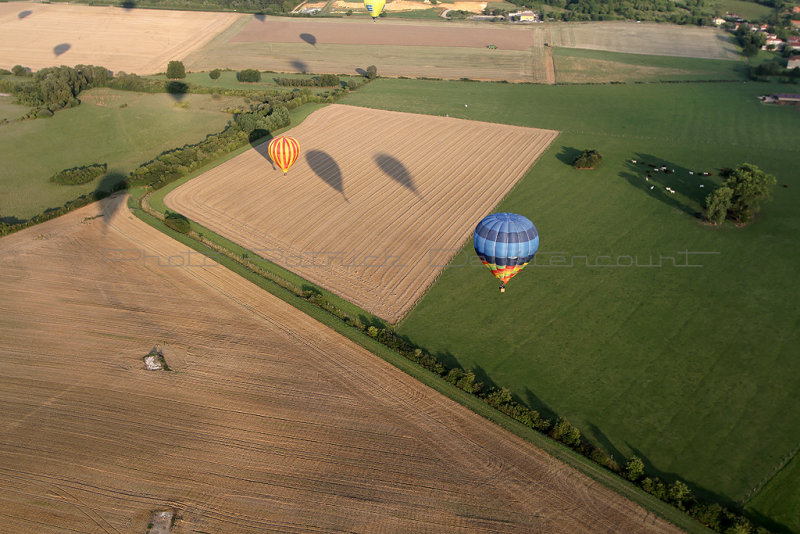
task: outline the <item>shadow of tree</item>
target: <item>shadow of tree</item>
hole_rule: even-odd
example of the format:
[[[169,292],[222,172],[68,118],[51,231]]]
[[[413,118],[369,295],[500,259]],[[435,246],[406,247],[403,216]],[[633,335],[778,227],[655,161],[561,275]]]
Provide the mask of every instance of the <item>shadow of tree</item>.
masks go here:
[[[121,7],[126,10],[130,10],[134,9],[137,5],[137,2],[134,0],[122,0],[120,3],[120,7]]]
[[[668,205],[695,217],[702,217],[702,211],[706,197],[717,185],[712,173],[706,169],[689,169],[650,154],[636,153],[634,158],[626,161],[626,171],[621,172],[619,176],[626,179],[630,184]],[[708,173],[713,176],[704,176],[703,173]],[[666,188],[672,189],[674,193]]]
[[[375,155],[374,159],[379,168],[388,176],[411,191],[419,197],[420,196],[414,184],[411,174],[401,162],[395,158],[387,154],[381,154]]]
[[[56,45],[53,49],[53,50],[56,57],[57,57],[63,54],[68,51],[71,47],[72,46],[68,43],[63,43]]]
[[[345,200],[350,203],[343,191],[343,180],[341,171],[335,160],[328,153],[318,150],[312,150],[307,153],[305,157],[307,162],[316,175],[331,187],[341,194]]]
[[[253,15],[255,19],[261,22],[264,22],[266,18],[266,15],[263,13],[257,13]]]
[[[366,76],[367,74],[366,70],[362,68],[356,68],[355,71],[358,74],[362,76]]]
[[[302,40],[309,44],[313,46],[315,46],[317,41],[316,37],[312,34],[306,33],[302,33],[298,35]]]
[[[183,82],[177,81],[169,81],[166,85],[166,89],[168,94],[175,100],[179,102],[183,100],[189,88],[187,84]]]
[[[562,146],[560,151],[556,156],[558,160],[572,167],[574,160],[582,153],[582,150],[572,147]]]
[[[27,17],[33,13],[32,10],[24,10],[20,12],[17,15],[19,19],[23,19]]]
[[[297,72],[305,74],[308,70],[308,67],[306,63],[302,61],[298,60],[293,60],[290,62],[292,66]]]

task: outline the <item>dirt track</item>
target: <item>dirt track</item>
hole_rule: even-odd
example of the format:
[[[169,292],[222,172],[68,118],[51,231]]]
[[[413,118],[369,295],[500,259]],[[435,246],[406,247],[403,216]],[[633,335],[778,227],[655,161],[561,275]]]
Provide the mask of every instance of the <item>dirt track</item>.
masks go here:
[[[240,14],[138,9],[16,2],[0,3],[0,66],[9,69],[17,63],[35,70],[49,66],[85,64],[101,65],[113,71],[125,71],[144,75],[165,72],[168,61],[182,59],[190,52],[201,47],[240,17]]]
[[[558,134],[554,131],[337,105],[330,105],[312,114],[304,122],[287,133],[300,141],[301,155],[286,177],[267,160],[265,144],[230,160],[181,186],[166,197],[166,205],[224,236],[326,288],[391,322],[399,320],[412,306],[473,231],[479,219],[490,213]]]
[[[144,532],[151,510],[174,508],[180,516],[172,532],[416,532],[675,532],[671,526],[435,392],[253,285],[134,219],[117,196],[106,203],[103,217],[98,203],[0,240],[0,518],[4,531],[19,534]],[[141,358],[156,344],[161,344],[172,373],[146,371]]]

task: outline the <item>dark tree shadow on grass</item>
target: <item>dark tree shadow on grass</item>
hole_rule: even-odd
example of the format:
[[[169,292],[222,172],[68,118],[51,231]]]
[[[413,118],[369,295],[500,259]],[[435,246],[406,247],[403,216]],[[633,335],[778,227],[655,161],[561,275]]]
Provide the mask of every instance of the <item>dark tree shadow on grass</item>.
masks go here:
[[[419,197],[421,197],[414,184],[412,176],[405,166],[397,159],[387,154],[377,154],[374,159],[379,168],[388,176],[412,192]]]
[[[305,157],[307,162],[313,171],[326,183],[342,195],[346,202],[350,203],[343,191],[343,180],[341,171],[335,160],[328,154],[322,151],[316,150],[312,150],[307,153]]]
[[[550,420],[554,423],[557,419],[558,415],[548,404],[543,401],[531,390],[526,385],[525,390],[525,398],[522,402],[525,404],[531,409],[538,411],[541,417]]]
[[[656,199],[693,217],[702,217],[702,210],[705,204],[705,197],[716,188],[719,179],[712,176],[704,176],[703,173],[719,174],[717,169],[689,169],[650,154],[637,153],[634,157],[626,161],[625,166],[626,170],[620,173],[621,177],[626,179],[630,184]],[[666,188],[672,189],[674,193]]]
[[[309,44],[313,46],[315,46],[317,41],[316,37],[312,34],[306,33],[301,33],[299,36],[302,40]]]
[[[254,150],[272,165],[273,170],[277,170],[277,167],[268,155],[268,143],[274,138],[267,130],[257,129],[249,133],[249,142]]]
[[[68,43],[63,43],[56,45],[53,49],[53,51],[56,57],[57,57],[63,54],[68,51],[71,47],[72,46]]]
[[[572,147],[562,146],[560,151],[556,156],[558,160],[572,167],[574,160],[582,153],[583,150]]]
[[[293,60],[290,62],[292,66],[297,72],[305,74],[308,70],[308,65],[302,61],[298,60]]]
[[[625,465],[626,459],[619,449],[613,445],[610,440],[599,427],[592,423],[588,423],[584,433],[589,441],[603,449],[615,461],[622,467]]]
[[[188,92],[189,87],[186,83],[178,81],[167,81],[166,88],[167,92],[175,101],[179,102],[183,100]]]
[[[23,19],[29,16],[33,13],[32,10],[26,10],[19,12],[18,15],[17,15],[19,19]]]

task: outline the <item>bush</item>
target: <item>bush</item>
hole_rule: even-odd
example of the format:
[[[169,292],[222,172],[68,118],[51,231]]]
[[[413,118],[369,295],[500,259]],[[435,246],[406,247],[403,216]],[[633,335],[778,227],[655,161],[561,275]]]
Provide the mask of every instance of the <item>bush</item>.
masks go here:
[[[573,166],[578,169],[594,169],[599,164],[603,157],[595,150],[585,149],[573,162]]]
[[[366,77],[371,80],[376,78],[377,76],[377,68],[375,65],[371,65],[367,67],[366,72]]]
[[[261,79],[261,75],[260,71],[253,69],[246,69],[241,71],[237,72],[236,77],[239,82],[259,82]]]
[[[181,233],[186,234],[190,231],[191,227],[190,222],[186,217],[178,213],[173,212],[169,212],[166,216],[164,221],[167,226],[176,231]]]
[[[635,481],[639,479],[643,475],[644,471],[644,462],[639,458],[633,455],[627,462],[623,474],[625,478],[631,481]]]
[[[220,78],[221,74],[221,70],[219,69],[214,69],[209,72],[209,75],[212,80],[216,80]]]
[[[186,74],[184,64],[180,61],[176,61],[174,60],[169,62],[167,67],[166,76],[169,79],[181,79],[185,78]]]
[[[11,75],[12,73],[11,71],[3,68],[0,68],[0,75]]]
[[[101,164],[94,164],[62,170],[51,177],[50,181],[54,183],[69,185],[74,185],[85,184],[106,173],[107,169],[107,163]]]
[[[30,74],[28,69],[27,68],[20,65],[16,65],[12,67],[12,71],[13,75],[18,76],[27,76]]]
[[[340,86],[340,82],[339,77],[333,74],[324,74],[319,77],[318,81],[318,85],[324,87],[336,87]]]
[[[568,446],[573,447],[577,446],[580,442],[580,431],[565,419],[560,418],[553,427],[550,432],[550,436]]]

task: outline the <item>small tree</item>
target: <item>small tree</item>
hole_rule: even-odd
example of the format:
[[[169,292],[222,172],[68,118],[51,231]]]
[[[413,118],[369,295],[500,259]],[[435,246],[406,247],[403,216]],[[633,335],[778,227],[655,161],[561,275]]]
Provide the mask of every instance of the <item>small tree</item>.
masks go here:
[[[261,80],[261,75],[260,71],[253,69],[246,69],[241,71],[237,72],[236,77],[239,82],[257,82]]]
[[[760,204],[762,200],[768,200],[771,196],[771,190],[777,181],[775,177],[764,172],[754,165],[745,163],[735,169],[729,178],[727,178],[723,185],[732,189],[731,204],[729,211],[730,217],[741,223],[748,223],[760,210]]]
[[[667,497],[668,501],[681,510],[685,509],[684,503],[691,497],[691,491],[685,483],[679,480],[677,480],[669,485],[667,491]]]
[[[319,86],[326,87],[332,87],[340,85],[340,80],[338,76],[334,74],[324,74],[319,77],[318,82]]]
[[[214,70],[210,71],[209,75],[212,80],[216,80],[220,78],[221,74],[221,70],[219,69],[212,69]]]
[[[624,477],[631,481],[635,481],[639,479],[644,473],[644,464],[642,460],[636,456],[632,456],[627,462],[624,471]]]
[[[550,433],[551,437],[571,447],[577,446],[580,442],[580,431],[565,419],[560,418],[553,427]]]
[[[573,162],[573,167],[580,169],[594,169],[600,162],[602,160],[602,156],[596,150],[585,149]]]
[[[733,194],[733,190],[723,185],[707,195],[705,202],[706,206],[705,216],[706,220],[715,224],[720,224],[724,221],[731,206],[731,198]]]
[[[190,222],[186,217],[178,213],[173,212],[169,212],[166,216],[164,221],[167,226],[178,232],[186,234],[190,231],[191,227]]]
[[[16,65],[12,67],[12,72],[14,76],[28,76],[28,69],[20,65]]]
[[[183,79],[186,75],[185,68],[182,62],[173,60],[169,62],[167,67],[166,76],[169,79]]]
[[[375,65],[371,65],[367,67],[366,72],[366,77],[371,80],[376,78],[377,76],[377,68]]]

